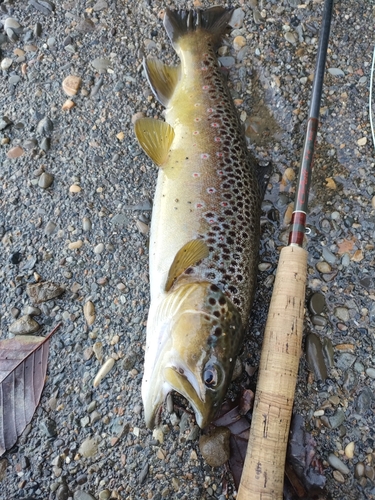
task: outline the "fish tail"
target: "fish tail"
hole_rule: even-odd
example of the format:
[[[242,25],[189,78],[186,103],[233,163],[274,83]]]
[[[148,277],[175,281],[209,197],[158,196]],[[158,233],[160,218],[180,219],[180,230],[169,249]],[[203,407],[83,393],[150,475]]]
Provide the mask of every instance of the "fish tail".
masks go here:
[[[179,38],[190,32],[202,29],[210,33],[213,44],[218,44],[224,35],[226,31],[233,12],[233,8],[227,8],[216,6],[205,10],[176,10],[166,9],[164,20],[164,24],[165,28],[175,50]]]

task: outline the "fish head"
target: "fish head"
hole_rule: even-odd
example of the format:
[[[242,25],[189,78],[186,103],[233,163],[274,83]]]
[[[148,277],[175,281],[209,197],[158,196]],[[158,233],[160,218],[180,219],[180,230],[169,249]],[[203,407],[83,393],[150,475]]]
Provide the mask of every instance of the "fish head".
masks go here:
[[[187,399],[194,411],[198,425],[203,428],[210,423],[222,403],[231,380],[237,354],[242,340],[243,330],[240,313],[227,296],[214,284],[203,282],[199,283],[188,283],[181,285],[167,295],[158,315],[159,327],[163,329],[163,337],[167,340],[160,344],[160,350],[152,355],[155,360],[154,368],[148,376],[148,380],[144,380],[142,389],[147,427],[154,427],[156,414],[163,403],[168,393],[174,390]]]

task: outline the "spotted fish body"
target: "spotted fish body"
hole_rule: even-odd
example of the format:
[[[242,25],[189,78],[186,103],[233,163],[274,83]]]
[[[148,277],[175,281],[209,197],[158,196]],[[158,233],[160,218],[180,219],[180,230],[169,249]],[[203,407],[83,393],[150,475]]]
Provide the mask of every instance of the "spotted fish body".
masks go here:
[[[158,410],[170,391],[174,390],[186,397],[194,409],[200,427],[207,425],[222,402],[231,379],[235,360],[242,341],[243,329],[247,322],[255,290],[259,242],[261,193],[256,166],[248,155],[244,134],[230,95],[217,62],[215,51],[231,17],[231,11],[216,7],[202,12],[167,11],[164,22],[168,34],[181,60],[180,68],[170,68],[155,60],[146,62],[145,69],[154,94],[166,107],[165,122],[146,118],[136,122],[135,131],[142,148],[160,167],[154,203],[150,240],[150,268],[151,304],[148,319],[145,364],[142,392],[147,426],[154,427]]]

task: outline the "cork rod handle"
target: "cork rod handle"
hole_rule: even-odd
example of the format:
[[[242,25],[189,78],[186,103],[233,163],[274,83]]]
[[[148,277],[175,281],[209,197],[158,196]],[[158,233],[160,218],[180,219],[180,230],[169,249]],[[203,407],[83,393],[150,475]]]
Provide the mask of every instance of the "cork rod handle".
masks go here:
[[[285,459],[301,349],[303,326],[307,263],[307,252],[298,246],[289,246],[282,249],[278,266],[264,337],[249,440],[246,458],[237,499],[242,500],[282,500]]]

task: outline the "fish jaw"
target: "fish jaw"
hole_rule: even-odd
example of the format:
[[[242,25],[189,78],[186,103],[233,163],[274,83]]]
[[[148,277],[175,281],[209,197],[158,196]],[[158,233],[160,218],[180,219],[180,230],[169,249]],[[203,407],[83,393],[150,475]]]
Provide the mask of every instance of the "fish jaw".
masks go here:
[[[154,331],[148,331],[149,335],[159,339],[159,348],[149,346],[146,352],[145,371],[142,386],[142,393],[146,423],[149,428],[154,428],[157,420],[156,416],[168,393],[174,390],[186,398],[194,410],[198,425],[205,428],[221,405],[232,377],[236,357],[242,338],[243,329],[240,314],[230,301],[217,286],[207,282],[200,283],[184,283],[166,295],[148,327]]]
[[[168,379],[168,385],[174,390],[187,399],[194,411],[197,424],[202,428],[206,427],[212,420],[218,408],[209,401],[209,395],[205,394],[206,392],[203,387],[203,391],[197,392],[187,377],[181,375],[175,367],[167,367],[164,371],[164,376],[167,381]]]

